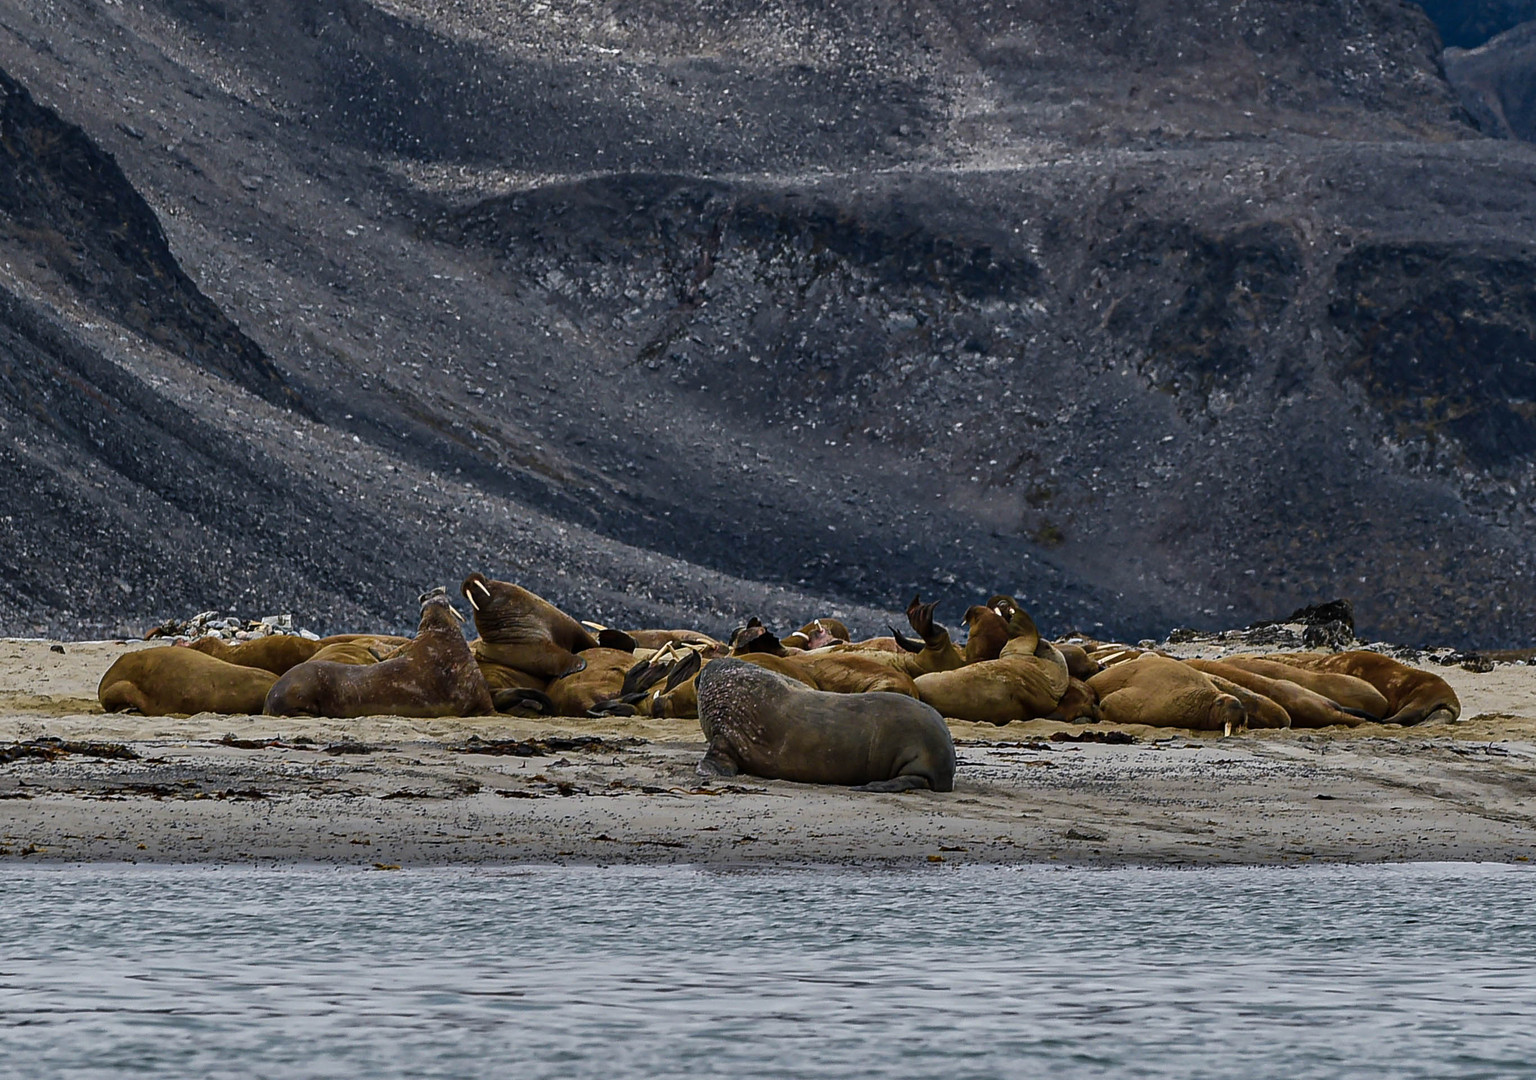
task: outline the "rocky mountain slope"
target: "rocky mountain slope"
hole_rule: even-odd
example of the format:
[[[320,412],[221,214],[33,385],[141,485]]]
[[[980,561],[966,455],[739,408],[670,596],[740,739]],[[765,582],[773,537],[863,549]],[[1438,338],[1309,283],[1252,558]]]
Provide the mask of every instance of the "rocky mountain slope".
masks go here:
[[[1532,600],[1536,345],[1536,147],[1482,137],[1443,78],[1438,31],[1418,8],[1388,0],[1048,4],[1045,0],[681,2],[150,0],[136,5],[64,1],[0,11],[1,149],[15,180],[0,180],[0,630],[114,634],[203,607],[288,611],[320,629],[408,624],[416,591],[476,569],[519,580],[587,618],[727,626],[752,611],[782,622],[834,610],[871,633],[920,590],[952,621],[979,595],[1016,592],[1053,632],[1074,627],[1130,637],[1268,618],[1322,598],[1351,597],[1362,634],[1473,646],[1525,644],[1536,632]]]

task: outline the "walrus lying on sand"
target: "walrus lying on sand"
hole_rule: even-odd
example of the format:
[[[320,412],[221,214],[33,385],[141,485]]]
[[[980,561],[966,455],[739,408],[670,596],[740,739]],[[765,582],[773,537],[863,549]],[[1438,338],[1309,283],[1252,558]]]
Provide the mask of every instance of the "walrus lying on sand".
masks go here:
[[[271,715],[305,715],[344,718],[374,715],[394,715],[410,717],[481,716],[495,712],[488,686],[460,629],[461,617],[441,589],[422,596],[421,618],[416,637],[398,656],[370,665],[311,660],[292,669],[274,683],[266,697],[264,712]]]
[[[585,663],[575,654],[599,646],[596,638],[575,619],[537,595],[515,584],[492,580],[477,572],[464,579],[460,590],[472,607],[479,640],[474,650],[479,660],[500,664],[549,681],[581,670]]]
[[[953,670],[923,674],[914,680],[919,697],[946,717],[1000,725],[1044,717],[1054,712],[1071,683],[1065,657],[1050,643],[1028,635],[1011,638],[996,660],[978,661]]]
[[[1365,650],[1350,650],[1334,654],[1272,654],[1266,658],[1295,667],[1352,676],[1367,682],[1383,695],[1386,704],[1382,722],[1407,726],[1427,722],[1448,722],[1458,719],[1462,710],[1459,699],[1448,683],[1440,677],[1378,653]]]
[[[935,710],[908,696],[887,693],[839,694],[816,691],[758,665],[730,658],[713,661],[698,675],[699,723],[710,747],[696,769],[703,776],[731,776],[741,772],[761,777],[811,783],[859,786],[861,790],[894,791],[924,788],[945,792],[953,790],[956,756],[948,727]]]
[[[1283,709],[1288,718],[1288,724],[1278,726],[1312,728],[1336,725],[1352,726],[1373,721],[1375,717],[1353,710],[1345,710],[1336,702],[1287,678],[1275,678],[1260,674],[1243,667],[1219,661],[1191,659],[1184,662],[1209,676],[1218,676],[1272,702]],[[1254,709],[1244,700],[1245,710],[1249,715],[1249,727],[1276,726],[1255,722]]]
[[[1244,725],[1246,713],[1238,697],[1219,689],[1207,675],[1180,661],[1150,653],[1110,667],[1089,679],[1088,684],[1098,696],[1100,712],[1105,722],[1222,731],[1227,734]]]
[[[110,666],[98,685],[98,698],[106,712],[136,711],[145,715],[192,714],[200,712],[235,714],[260,714],[265,697],[279,676],[261,668],[229,663],[195,649],[168,645],[125,653]]]

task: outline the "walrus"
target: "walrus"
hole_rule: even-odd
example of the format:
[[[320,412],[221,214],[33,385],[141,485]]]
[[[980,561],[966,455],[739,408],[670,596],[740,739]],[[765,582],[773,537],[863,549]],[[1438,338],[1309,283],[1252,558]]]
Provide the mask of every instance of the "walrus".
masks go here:
[[[599,646],[597,639],[578,621],[534,593],[512,583],[491,580],[476,571],[461,583],[461,591],[471,606],[480,641],[475,654],[483,661],[498,663],[547,680],[578,672],[585,664],[576,654]]]
[[[1384,696],[1387,703],[1382,722],[1407,726],[1432,721],[1444,722],[1457,720],[1462,712],[1459,699],[1448,683],[1437,675],[1411,666],[1384,655],[1366,650],[1350,650],[1334,654],[1275,654],[1269,658],[1297,667],[1352,676],[1366,681]]]
[[[1236,655],[1225,658],[1223,662],[1270,678],[1286,680],[1306,688],[1336,703],[1342,708],[1360,713],[1364,719],[1377,720],[1387,715],[1387,702],[1385,696],[1367,681],[1345,674],[1307,668],[1277,660],[1269,656]]]
[[[848,643],[851,639],[851,635],[846,625],[840,620],[833,618],[818,618],[806,624],[796,631],[784,636],[782,641],[785,646],[812,650],[839,642]]]
[[[1074,676],[1069,676],[1068,686],[1052,712],[1040,718],[1046,720],[1069,723],[1077,722],[1098,723],[1101,719],[1097,696],[1085,681]]]
[[[969,664],[954,670],[923,674],[914,680],[919,697],[946,717],[1004,725],[1016,720],[1026,721],[1047,716],[1057,708],[1071,681],[1064,656],[1050,643],[1035,637],[1017,636],[1007,643],[998,659]]]
[[[620,650],[599,647],[584,651],[583,657],[587,662],[582,670],[552,681],[543,690],[555,708],[554,716],[585,717],[596,706],[620,697],[628,672],[637,665],[634,654]]]
[[[827,692],[846,693],[893,692],[915,697],[917,692],[912,678],[877,655],[832,650],[812,652],[780,657],[764,653],[745,654],[740,659],[766,667],[815,689]]]
[[[430,718],[448,716],[483,716],[495,713],[490,691],[460,628],[461,617],[441,589],[422,596],[421,617],[416,636],[402,653],[372,665],[310,661],[293,668],[274,683],[266,697],[264,712],[270,715],[305,715],[341,718],[382,715]]]
[[[728,658],[709,663],[698,676],[699,722],[709,748],[696,769],[703,776],[733,776],[740,772],[771,779],[851,786],[873,791],[899,791],[921,788],[942,792],[953,791],[956,757],[953,741],[943,718],[932,708],[910,697],[891,693],[837,694],[812,690],[759,665]]]
[[[1228,680],[1217,674],[1204,672],[1219,691],[1234,696],[1243,707],[1247,729],[1285,729],[1291,726],[1291,715],[1274,700],[1237,683]]]
[[[989,607],[982,605],[973,605],[964,613],[963,620],[967,628],[967,638],[963,654],[965,661],[971,663],[997,659],[1012,635],[1008,621]]]
[[[265,697],[278,676],[262,668],[229,663],[196,649],[168,645],[125,653],[110,666],[98,684],[98,697],[105,712],[136,711],[145,715],[192,714],[202,712],[234,714],[260,714]]]
[[[1069,673],[1073,678],[1085,681],[1103,669],[1103,665],[1092,659],[1082,645],[1059,641],[1054,643],[1063,656],[1068,666]]]
[[[1353,726],[1376,719],[1366,714],[1341,708],[1338,703],[1287,678],[1272,678],[1240,666],[1217,661],[1190,659],[1187,664],[1208,675],[1219,676],[1273,702],[1282,708],[1289,718],[1289,727],[1310,728],[1338,725]],[[1250,714],[1250,727],[1258,727]]]
[[[279,676],[299,663],[312,659],[317,652],[329,645],[352,640],[356,635],[337,635],[322,639],[312,639],[290,634],[272,634],[247,641],[231,644],[217,637],[207,636],[187,642],[185,646],[234,664],[261,668]]]
[[[1227,734],[1242,726],[1246,719],[1245,710],[1236,696],[1222,691],[1203,673],[1178,660],[1154,654],[1148,654],[1115,665],[1088,679],[1088,684],[1098,696],[1100,712],[1104,720],[1113,724],[1132,724],[1222,731]]]
[[[683,629],[640,629],[625,632],[635,641],[637,649],[650,650],[659,650],[668,645],[697,647],[706,651],[706,655],[712,658],[726,655],[728,648],[725,644],[701,632]]]

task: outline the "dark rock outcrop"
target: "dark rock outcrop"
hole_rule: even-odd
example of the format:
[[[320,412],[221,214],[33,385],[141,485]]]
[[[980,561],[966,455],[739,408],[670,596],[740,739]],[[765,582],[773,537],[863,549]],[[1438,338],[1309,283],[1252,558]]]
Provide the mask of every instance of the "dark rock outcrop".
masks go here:
[[[1459,94],[1464,105],[1482,130],[1495,137],[1536,141],[1536,20],[1522,24],[1471,50],[1447,48],[1444,59],[1447,75]]]

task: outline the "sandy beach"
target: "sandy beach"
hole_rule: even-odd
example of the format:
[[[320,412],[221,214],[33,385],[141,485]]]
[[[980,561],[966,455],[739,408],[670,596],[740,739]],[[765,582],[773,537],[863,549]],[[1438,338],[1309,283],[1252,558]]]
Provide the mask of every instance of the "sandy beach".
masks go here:
[[[743,777],[703,784],[693,770],[705,747],[696,721],[480,718],[426,721],[387,717],[342,721],[203,714],[182,718],[103,714],[95,698],[96,681],[117,655],[147,643],[0,640],[0,857],[66,861],[313,862],[388,867],[431,864],[533,862],[767,864],[1056,861],[1083,864],[1211,865],[1335,861],[1525,861],[1536,854],[1536,668],[1502,663],[1486,674],[1435,665],[1462,698],[1463,721],[1405,729],[1386,726],[1257,733],[1222,739],[1206,733],[1033,722],[1000,728],[953,721],[960,762],[954,793],[871,794]],[[1071,741],[1121,730],[1130,742]]]

